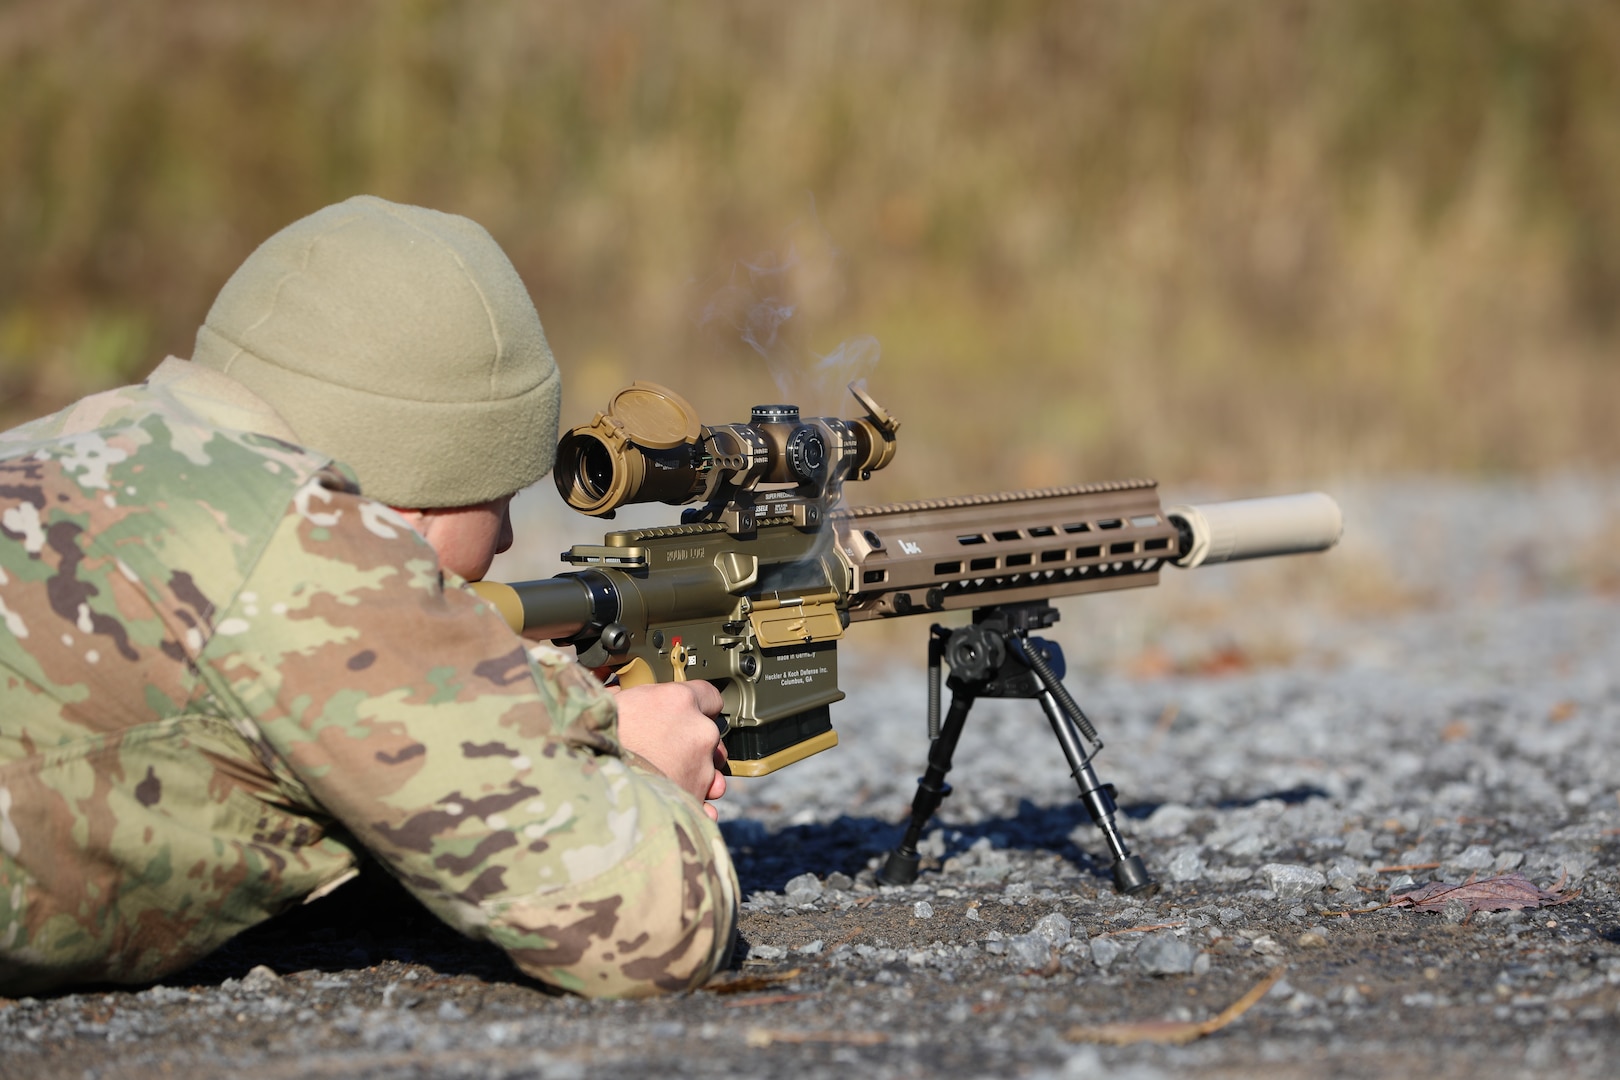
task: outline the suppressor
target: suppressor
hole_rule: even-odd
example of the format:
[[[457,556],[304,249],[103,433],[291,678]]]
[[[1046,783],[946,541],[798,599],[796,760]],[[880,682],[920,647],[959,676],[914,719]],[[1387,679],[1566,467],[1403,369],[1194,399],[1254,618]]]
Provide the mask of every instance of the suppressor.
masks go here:
[[[1334,546],[1342,536],[1343,522],[1340,508],[1330,496],[1320,492],[1170,507],[1165,514],[1181,533],[1180,556],[1174,560],[1175,565],[1186,568],[1255,558],[1322,551]]]

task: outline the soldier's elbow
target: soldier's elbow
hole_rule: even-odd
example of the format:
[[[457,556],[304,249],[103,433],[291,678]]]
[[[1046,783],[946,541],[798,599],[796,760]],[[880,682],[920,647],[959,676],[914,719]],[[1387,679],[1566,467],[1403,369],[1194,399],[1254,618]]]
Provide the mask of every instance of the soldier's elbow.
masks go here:
[[[590,997],[638,997],[697,988],[728,963],[735,936],[738,907],[737,883],[731,862],[716,829],[694,830],[684,824],[675,826],[675,843],[639,853],[579,892],[514,900],[503,904],[492,935],[524,973],[558,988]]]

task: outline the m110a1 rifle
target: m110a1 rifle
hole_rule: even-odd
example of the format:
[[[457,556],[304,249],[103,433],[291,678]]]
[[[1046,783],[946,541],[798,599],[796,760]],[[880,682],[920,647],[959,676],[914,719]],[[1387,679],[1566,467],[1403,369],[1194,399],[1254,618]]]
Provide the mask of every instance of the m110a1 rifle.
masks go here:
[[[679,524],[609,532],[601,545],[576,545],[561,557],[575,568],[557,577],[508,585],[483,581],[474,586],[517,630],[575,647],[581,662],[628,685],[702,678],[722,690],[724,739],[733,775],[762,776],[837,744],[829,706],[845,697],[838,685],[836,647],[851,623],[971,608],[970,625],[932,628],[928,646],[930,751],[906,833],[879,876],[895,885],[916,879],[922,830],[950,789],[944,781],[969,709],[979,697],[1034,698],[1043,707],[1070,766],[1082,800],[1111,850],[1116,887],[1131,893],[1156,888],[1141,859],[1130,852],[1117,826],[1114,788],[1099,779],[1092,762],[1102,745],[1095,728],[1063,685],[1064,663],[1060,647],[1032,634],[1058,621],[1054,598],[1152,585],[1165,564],[1183,567],[1327,549],[1341,536],[1340,510],[1330,497],[1317,493],[1162,509],[1154,481],[1132,480],[853,508],[842,506],[843,485],[887,466],[894,456],[899,423],[857,386],[851,388],[865,416],[803,418],[792,405],[757,405],[748,424],[703,425],[689,403],[665,387],[640,381],[616,394],[606,411],[561,438],[554,478],[570,507],[605,518],[622,505],[654,501],[687,506]],[[949,666],[952,706],[940,716],[940,676]]]

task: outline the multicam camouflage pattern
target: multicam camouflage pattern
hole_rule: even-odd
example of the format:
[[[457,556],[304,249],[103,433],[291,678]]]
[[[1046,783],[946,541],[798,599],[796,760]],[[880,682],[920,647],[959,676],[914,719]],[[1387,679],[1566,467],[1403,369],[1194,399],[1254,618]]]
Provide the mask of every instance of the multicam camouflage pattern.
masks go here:
[[[221,426],[244,415],[182,361],[168,361],[150,383],[103,394],[0,437],[0,960],[0,994],[18,995],[89,980],[144,982],[184,967],[243,929],[344,880],[368,851],[449,924],[504,947],[526,973],[587,996],[636,995],[695,986],[725,960],[735,927],[736,878],[717,830],[694,799],[620,751],[611,699],[583,668],[547,647],[530,651],[459,580],[441,573],[432,549],[393,511],[360,495],[344,468],[277,438]]]

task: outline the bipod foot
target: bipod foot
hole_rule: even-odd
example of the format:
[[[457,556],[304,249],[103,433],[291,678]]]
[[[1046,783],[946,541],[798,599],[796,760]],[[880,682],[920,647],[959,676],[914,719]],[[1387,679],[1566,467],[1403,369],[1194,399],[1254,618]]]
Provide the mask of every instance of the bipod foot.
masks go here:
[[[877,877],[882,884],[894,886],[910,885],[916,881],[919,871],[920,855],[915,851],[910,851],[900,848],[891,851]]]
[[[1161,889],[1159,883],[1152,878],[1140,856],[1132,854],[1116,860],[1111,867],[1116,890],[1123,894],[1137,896],[1153,896]]]

